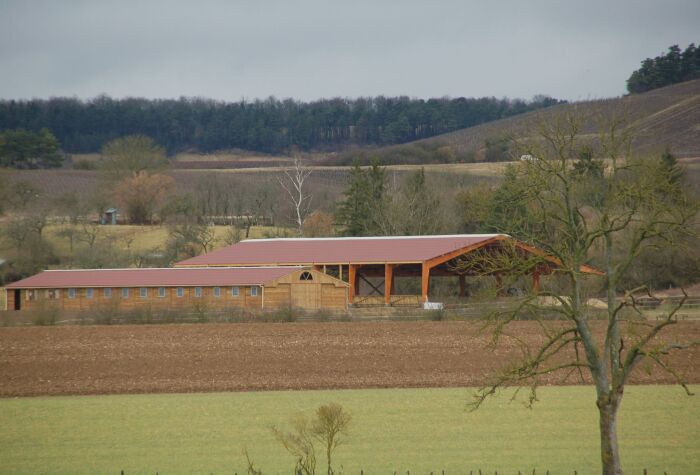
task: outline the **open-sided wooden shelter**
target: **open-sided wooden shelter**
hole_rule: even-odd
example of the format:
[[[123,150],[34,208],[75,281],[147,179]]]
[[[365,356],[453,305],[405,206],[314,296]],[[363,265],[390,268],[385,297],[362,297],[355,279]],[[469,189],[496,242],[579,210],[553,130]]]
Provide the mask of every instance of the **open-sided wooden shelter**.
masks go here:
[[[177,263],[178,268],[230,266],[279,266],[294,265],[309,266],[325,273],[330,273],[349,283],[349,302],[357,304],[361,279],[383,298],[384,303],[389,306],[406,298],[395,294],[395,278],[411,276],[421,278],[420,304],[429,300],[430,281],[431,277],[454,276],[459,278],[461,294],[465,287],[465,274],[455,271],[455,263],[478,250],[496,251],[507,245],[514,246],[521,252],[543,257],[543,264],[532,271],[533,286],[538,287],[540,274],[547,273],[557,265],[557,261],[540,250],[519,242],[505,234],[473,234],[461,235],[386,237],[320,238],[294,238],[246,240],[211,253],[202,255]],[[369,282],[368,277],[383,277],[384,281],[379,287]],[[598,273],[593,268],[585,268],[584,272]]]
[[[199,305],[214,309],[237,307],[254,309],[297,308],[308,310],[342,310],[348,307],[348,284],[338,279],[309,268],[299,267],[255,267],[102,269],[98,270],[50,270],[10,284],[5,288],[7,295],[7,310],[28,310],[51,306],[67,310],[88,310],[110,305],[124,310],[148,306],[160,310],[185,308]]]

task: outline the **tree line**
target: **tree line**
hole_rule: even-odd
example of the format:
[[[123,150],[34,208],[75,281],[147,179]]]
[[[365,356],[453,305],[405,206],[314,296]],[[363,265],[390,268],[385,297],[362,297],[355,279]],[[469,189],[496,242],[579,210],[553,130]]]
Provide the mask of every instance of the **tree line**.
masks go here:
[[[272,98],[251,101],[225,102],[199,98],[181,98],[176,100],[133,98],[118,99],[101,96],[89,100],[63,97],[45,99],[0,100],[0,130],[22,129],[37,132],[44,128],[50,130],[67,153],[94,153],[111,140],[128,135],[145,135],[152,138],[170,154],[185,150],[204,152],[235,148],[268,153],[281,153],[290,149],[309,150],[335,149],[348,145],[382,145],[408,142],[495,120],[563,102],[546,96],[535,96],[532,100],[485,98],[455,98],[415,99],[404,97],[376,97],[323,99],[310,102]]]
[[[666,54],[643,60],[640,68],[634,71],[627,81],[627,88],[629,93],[641,93],[658,88],[694,79],[700,78],[700,49],[692,43],[683,51],[676,45],[671,46]]]

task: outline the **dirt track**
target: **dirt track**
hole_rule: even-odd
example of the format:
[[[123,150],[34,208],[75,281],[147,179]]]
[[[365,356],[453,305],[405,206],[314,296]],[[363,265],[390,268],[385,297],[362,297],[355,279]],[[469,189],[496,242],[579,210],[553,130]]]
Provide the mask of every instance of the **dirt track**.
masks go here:
[[[444,322],[398,322],[394,323],[333,323],[182,325],[0,328],[0,397],[41,395],[226,391],[335,388],[475,386],[517,354],[513,344],[507,344],[494,351],[487,348],[488,335],[478,336],[475,324]],[[700,348],[674,354],[670,361],[689,382],[700,383]],[[683,322],[668,329],[663,339],[700,340],[700,322]],[[537,326],[529,322],[517,322],[510,330],[531,343],[542,340]],[[649,375],[639,370],[634,376],[635,383],[673,383],[672,378],[655,370]],[[576,383],[573,379],[564,382],[561,377],[548,377],[546,384]]]

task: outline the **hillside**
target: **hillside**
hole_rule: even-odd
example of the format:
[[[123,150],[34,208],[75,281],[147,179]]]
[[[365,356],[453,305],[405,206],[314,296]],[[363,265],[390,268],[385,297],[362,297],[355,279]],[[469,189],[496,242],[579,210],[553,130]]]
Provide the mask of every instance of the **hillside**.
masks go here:
[[[606,116],[615,113],[630,114],[635,139],[633,146],[638,153],[650,152],[669,146],[674,154],[680,157],[700,157],[700,80],[694,80],[640,94],[616,98],[586,101],[558,105],[508,118],[405,144],[376,149],[370,153],[381,158],[388,157],[393,164],[396,158],[402,156],[413,157],[416,149],[437,151],[445,156],[470,157],[477,161],[484,161],[485,141],[500,139],[509,135],[526,135],[528,129],[539,122],[550,120],[558,115],[577,111],[587,115],[601,114]],[[596,133],[596,124],[592,121],[584,125],[583,133]]]

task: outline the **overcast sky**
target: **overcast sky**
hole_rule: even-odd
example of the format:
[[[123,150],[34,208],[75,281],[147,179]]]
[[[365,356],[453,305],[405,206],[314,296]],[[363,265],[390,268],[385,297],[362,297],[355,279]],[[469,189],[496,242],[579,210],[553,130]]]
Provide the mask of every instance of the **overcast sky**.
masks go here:
[[[5,99],[59,96],[93,97],[100,94],[162,98],[197,96],[234,101],[272,96],[305,100],[342,96],[406,95],[414,97],[466,96],[529,97],[540,93],[571,100],[616,96],[625,93],[625,81],[642,59],[663,53],[670,44],[700,43],[700,0],[523,1],[360,1],[254,1],[60,1],[0,0],[0,97]]]

